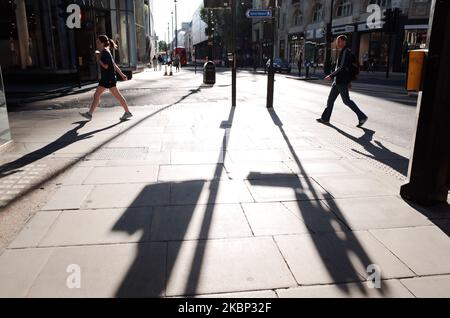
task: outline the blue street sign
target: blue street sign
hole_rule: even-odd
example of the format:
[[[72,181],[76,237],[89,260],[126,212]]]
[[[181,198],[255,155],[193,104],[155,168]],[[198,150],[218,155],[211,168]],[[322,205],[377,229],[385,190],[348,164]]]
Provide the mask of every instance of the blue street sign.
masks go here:
[[[250,9],[246,13],[247,18],[268,18],[272,17],[272,10],[251,9]]]

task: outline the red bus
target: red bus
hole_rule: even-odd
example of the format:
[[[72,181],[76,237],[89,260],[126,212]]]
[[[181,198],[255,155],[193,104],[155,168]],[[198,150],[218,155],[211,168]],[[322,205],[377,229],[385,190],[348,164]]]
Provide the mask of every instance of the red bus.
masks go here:
[[[174,53],[175,57],[177,55],[179,55],[180,59],[181,66],[186,66],[187,64],[187,56],[186,49],[183,47],[179,47],[175,49]]]

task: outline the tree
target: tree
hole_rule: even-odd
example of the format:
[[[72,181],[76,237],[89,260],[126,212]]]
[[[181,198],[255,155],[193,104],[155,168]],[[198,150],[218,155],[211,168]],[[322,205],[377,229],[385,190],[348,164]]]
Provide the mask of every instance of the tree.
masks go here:
[[[224,44],[225,48],[230,48],[232,41],[230,29],[232,19],[231,10],[229,9],[217,9],[209,10],[203,7],[200,12],[200,16],[203,22],[208,23],[208,11],[211,11],[211,18],[212,26],[208,26],[214,28],[213,36]],[[237,36],[236,41],[238,49],[251,42],[252,32],[252,20],[246,17],[246,11],[252,7],[252,1],[246,0],[244,1],[239,1],[237,7],[237,30],[239,30]]]
[[[158,46],[159,51],[162,52],[163,52],[168,50],[168,46],[166,42],[164,41],[159,41]]]

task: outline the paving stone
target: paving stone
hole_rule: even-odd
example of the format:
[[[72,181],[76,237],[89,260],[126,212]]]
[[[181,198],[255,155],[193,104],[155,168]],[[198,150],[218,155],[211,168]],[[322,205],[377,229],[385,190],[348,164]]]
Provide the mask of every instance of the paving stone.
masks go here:
[[[319,176],[314,178],[319,184],[336,198],[359,197],[397,195],[399,191],[394,185],[371,175],[352,175],[336,177],[337,176]]]
[[[13,249],[20,248],[26,248],[37,247],[39,243],[46,234],[50,228],[54,223],[61,213],[60,211],[48,211],[44,212],[40,212],[35,215],[32,218],[22,230],[19,234],[9,246],[9,248]]]
[[[237,164],[228,162],[224,165],[227,171],[230,178],[234,180],[245,180],[249,178],[258,179],[269,179],[278,175],[288,176],[295,177],[295,175],[287,165],[283,163],[276,163],[278,162],[270,163],[256,163],[252,164],[248,163],[241,163]],[[253,173],[257,170],[258,174]]]
[[[446,274],[450,273],[450,238],[435,226],[429,226],[427,227],[404,228],[398,229],[371,230],[369,231],[384,245],[390,250],[412,270],[418,275]]]
[[[295,282],[276,246],[271,238],[251,238],[247,239],[218,240],[194,242],[169,242],[167,296],[197,295],[271,289],[295,286]]]
[[[217,165],[164,165],[160,166],[158,178],[158,182],[182,181],[199,180],[227,180],[228,176],[222,164]]]
[[[188,164],[217,164],[224,163],[224,159],[225,159],[223,150],[219,152],[215,151],[210,151],[190,152],[184,151],[186,152],[175,151],[171,151],[171,164],[177,165]]]
[[[275,239],[298,283],[302,285],[332,284],[349,282],[364,281],[368,276],[367,267],[372,264],[378,265],[381,269],[382,273],[382,277],[388,278],[395,277],[406,277],[414,275],[399,260],[366,232],[357,233],[347,232],[341,232],[339,233],[316,234],[310,235],[306,234],[300,235],[277,236]]]
[[[169,205],[169,196],[171,183],[154,183],[152,184],[132,184],[110,185],[98,185],[94,187],[91,193],[81,207],[84,209],[97,209],[139,207]]]
[[[339,217],[353,230],[380,229],[433,225],[429,220],[420,213],[407,204],[402,200],[396,197],[385,197],[381,198],[375,197],[369,197],[365,198],[353,198],[347,199],[329,200],[328,203]]]
[[[172,183],[171,199],[170,201],[172,205],[192,205],[196,204],[200,205],[205,204],[227,204],[245,202],[254,202],[253,198],[247,188],[244,182],[240,181],[213,181],[209,182],[200,180],[198,181],[191,181],[176,183]]]
[[[64,178],[63,183],[63,185],[67,186],[70,185],[82,185],[85,180],[86,180],[93,169],[93,167],[85,167],[81,166],[83,167],[76,167],[74,168],[70,171],[68,176]]]
[[[39,245],[40,247],[53,246],[65,246],[86,245],[143,242],[148,240],[152,216],[152,208],[140,208],[136,209],[130,208],[128,209],[116,209],[91,211],[63,212]]]
[[[214,239],[240,237],[251,237],[252,233],[240,205],[233,204],[218,205],[177,206],[169,207],[154,207],[155,212],[152,224],[151,235],[151,241],[173,241]]]
[[[18,250],[6,250],[0,257],[0,298],[25,298],[32,284],[47,261],[52,251],[51,249],[22,249]]]
[[[333,176],[348,175],[354,173],[359,173],[362,171],[354,167],[342,160],[327,160],[319,159],[313,160],[310,159],[306,160],[301,160],[300,165],[295,161],[289,161],[285,163],[291,168],[294,173],[306,176]]]
[[[75,298],[148,297],[155,297],[164,296],[166,248],[166,243],[146,243],[142,244],[128,244],[93,246],[56,248],[47,263],[35,281],[27,297],[38,298]],[[67,283],[74,277],[74,271],[69,271],[72,265],[76,265],[80,272],[80,288],[69,288]]]
[[[450,298],[450,275],[436,276],[421,277],[409,279],[405,279],[401,280],[402,284],[408,288],[411,293],[420,298]]]
[[[269,290],[265,290],[261,291],[244,292],[236,293],[231,293],[217,294],[203,295],[195,296],[195,298],[208,298],[215,299],[219,298],[230,299],[259,299],[272,298],[276,298],[278,297],[275,291]]]
[[[370,288],[368,282],[355,283],[331,285],[311,286],[278,290],[276,291],[280,298],[411,298],[414,296],[397,280],[382,280],[382,289],[376,289]]]
[[[298,234],[309,233],[309,230],[303,221],[292,213],[280,203],[251,203],[242,205],[253,232],[257,236],[268,236],[286,234]]]
[[[289,155],[282,151],[278,150],[231,150],[228,152],[231,159],[234,163],[250,162],[254,163],[255,162],[280,162],[290,160]]]
[[[257,173],[254,173],[255,177],[250,177],[251,180],[246,182],[256,202],[272,202],[289,201],[312,200],[318,200],[331,197],[325,190],[316,183],[313,179],[307,178],[289,177],[285,175],[272,175],[271,181],[256,177]]]
[[[88,185],[78,185],[76,186],[62,186],[44,207],[42,210],[44,211],[57,210],[68,210],[79,209],[84,201],[95,187]]]
[[[301,219],[312,232],[318,233],[349,231],[348,227],[342,223],[325,203],[325,201],[319,200],[317,201],[306,201],[286,202],[282,202],[283,205],[297,217]]]
[[[134,166],[112,167],[95,167],[84,182],[84,184],[90,184],[94,185],[99,184],[117,184],[124,183],[128,184],[135,183],[140,183],[153,182],[157,181],[159,167],[156,165],[151,165],[147,166]]]

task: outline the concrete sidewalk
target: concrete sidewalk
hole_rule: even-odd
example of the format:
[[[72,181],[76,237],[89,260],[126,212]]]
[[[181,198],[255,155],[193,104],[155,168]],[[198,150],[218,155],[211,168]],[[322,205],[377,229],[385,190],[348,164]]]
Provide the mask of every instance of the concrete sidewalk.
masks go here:
[[[410,154],[407,150],[377,139],[371,130],[338,125],[329,127],[316,123],[312,113],[296,108],[283,107],[269,113],[262,105],[244,104],[232,110],[225,102],[183,103],[134,109],[135,119],[119,124],[120,109],[100,109],[91,123],[81,122],[76,110],[61,110],[57,118],[47,111],[18,113],[12,114],[12,119],[23,148],[2,157],[4,163],[36,150],[33,156],[9,166],[9,172],[39,164],[40,160],[47,160],[40,168],[55,167],[52,163],[66,160],[56,190],[0,256],[0,297],[175,297],[179,296],[224,297],[450,297],[450,241],[448,234],[450,211],[447,205],[430,209],[418,208],[401,200],[397,194],[405,176],[400,172]],[[366,268],[373,264],[381,270],[381,288],[371,289],[367,280],[373,272]],[[15,174],[6,174],[3,166],[3,182]],[[38,116],[39,126],[29,126]]]

